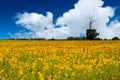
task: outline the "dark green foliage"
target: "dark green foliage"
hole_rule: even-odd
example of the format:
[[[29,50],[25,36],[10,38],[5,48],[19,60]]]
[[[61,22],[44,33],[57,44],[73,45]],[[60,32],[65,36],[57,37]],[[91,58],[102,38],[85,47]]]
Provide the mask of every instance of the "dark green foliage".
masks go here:
[[[52,39],[47,39],[50,40],[57,40],[54,38],[50,38]]]
[[[81,40],[81,38],[79,37],[68,37],[67,40]]]
[[[86,36],[88,40],[93,40],[100,34],[95,30],[97,29],[87,29]]]
[[[31,38],[31,40],[47,40],[44,38]]]
[[[86,37],[69,37],[65,40],[86,40]]]
[[[117,37],[113,37],[112,40],[119,40],[119,38]]]
[[[26,38],[18,38],[20,39],[15,39],[18,40],[30,40]]]
[[[95,38],[95,40],[103,40],[100,38]]]

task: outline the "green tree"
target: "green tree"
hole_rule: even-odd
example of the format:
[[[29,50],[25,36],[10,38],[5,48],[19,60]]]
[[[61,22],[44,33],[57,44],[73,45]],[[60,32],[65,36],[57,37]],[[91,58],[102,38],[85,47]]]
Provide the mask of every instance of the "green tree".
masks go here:
[[[87,31],[86,35],[87,39],[92,40],[93,40],[100,34],[96,32],[96,29],[87,29]]]
[[[95,30],[97,29],[91,28],[94,26],[96,19],[92,18],[95,16],[90,16],[87,18],[88,26],[89,27],[86,31],[86,38],[89,40],[93,40],[100,34]]]

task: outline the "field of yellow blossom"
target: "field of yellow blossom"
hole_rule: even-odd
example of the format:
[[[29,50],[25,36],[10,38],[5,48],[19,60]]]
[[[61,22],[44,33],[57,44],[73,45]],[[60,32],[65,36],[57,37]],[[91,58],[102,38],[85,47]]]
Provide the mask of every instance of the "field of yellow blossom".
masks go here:
[[[120,41],[42,41],[24,40],[1,40],[0,43],[0,80],[120,80]]]

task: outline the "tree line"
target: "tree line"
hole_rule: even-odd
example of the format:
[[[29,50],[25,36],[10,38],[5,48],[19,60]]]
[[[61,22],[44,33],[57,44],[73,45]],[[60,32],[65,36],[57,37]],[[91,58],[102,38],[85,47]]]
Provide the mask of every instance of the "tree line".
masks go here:
[[[29,39],[25,38],[19,38],[17,39],[13,38],[7,39],[10,40],[47,40],[51,41],[58,40],[90,40],[86,38],[88,37],[69,37],[66,39],[57,39],[53,38],[49,39],[41,38],[33,38]],[[120,40],[120,38],[116,37],[111,38],[113,39],[106,39],[96,38],[93,40]]]

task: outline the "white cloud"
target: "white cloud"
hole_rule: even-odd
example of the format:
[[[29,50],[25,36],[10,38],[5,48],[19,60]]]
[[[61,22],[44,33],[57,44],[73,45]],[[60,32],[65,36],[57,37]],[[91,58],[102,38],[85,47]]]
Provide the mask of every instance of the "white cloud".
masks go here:
[[[28,13],[26,12],[22,14],[19,13],[19,16],[16,17],[20,20],[16,21],[16,24],[20,24],[21,25],[25,28],[32,31],[36,32],[37,31],[43,31],[47,26],[48,30],[50,27],[50,29],[54,26],[52,22],[53,20],[52,21],[53,17],[53,14],[49,12],[47,12],[47,16],[43,16],[42,14],[34,13]]]
[[[69,31],[72,36],[79,36],[80,33],[84,33],[85,35],[86,31],[86,28],[88,28],[87,25],[84,24],[87,24],[86,18],[90,16],[94,16],[94,19],[96,19],[95,24],[96,25],[92,26],[98,30],[99,33],[100,31],[100,36],[98,37],[105,38],[111,38],[111,36],[109,36],[111,32],[106,25],[106,23],[110,22],[109,21],[109,17],[113,17],[114,13],[114,9],[113,9],[110,7],[100,7],[103,5],[103,1],[99,0],[79,0],[79,1],[76,5],[75,3],[75,8],[70,10],[67,12],[63,14],[63,16],[58,18],[57,24],[62,26],[65,25],[69,25],[69,29],[70,27]],[[108,33],[109,31],[109,35]]]
[[[54,38],[61,39],[69,37],[67,36],[72,36],[76,37],[80,36],[81,33],[85,34],[88,27],[87,28],[87,23],[86,18],[94,15],[94,19],[96,19],[95,23],[93,27],[94,29],[95,27],[100,34],[99,37],[102,38],[107,38],[109,39],[115,36],[116,36],[120,37],[119,33],[120,27],[120,22],[118,20],[114,20],[110,25],[108,28],[107,24],[110,20],[109,17],[113,17],[114,15],[114,9],[109,6],[107,7],[102,7],[104,3],[102,0],[79,0],[78,3],[75,4],[73,9],[71,9],[67,12],[63,13],[63,16],[58,17],[57,21],[54,25],[53,23],[53,19],[54,15],[50,12],[47,12],[47,15],[45,16],[41,14],[35,13],[28,13],[26,12],[22,14],[20,12],[17,16],[18,20],[16,22],[17,25],[20,25],[24,27],[26,29],[31,31],[27,32],[28,31],[20,32],[14,34],[13,37],[18,37],[16,38],[22,37],[26,38],[30,37],[39,38],[39,37],[46,38]],[[59,28],[53,28],[56,26],[62,26]],[[118,30],[118,34],[117,32]]]
[[[21,31],[17,33],[16,32],[13,36],[12,34],[11,37],[16,38],[47,38],[47,39],[51,38],[55,38],[59,39],[66,38],[67,34],[66,35],[67,31],[65,28],[59,28],[61,29],[55,28],[54,29],[55,25],[53,23],[53,14],[51,12],[47,12],[47,15],[45,16],[41,14],[35,13],[28,13],[26,12],[22,14],[20,13],[16,16],[18,19],[19,20],[15,22],[17,23],[15,24],[20,25],[22,26],[26,29],[30,31],[24,31],[26,30],[22,31]]]
[[[119,22],[116,18],[116,20],[112,21],[109,27],[109,29],[113,32],[113,36],[111,37],[119,37],[120,39],[120,20]]]

